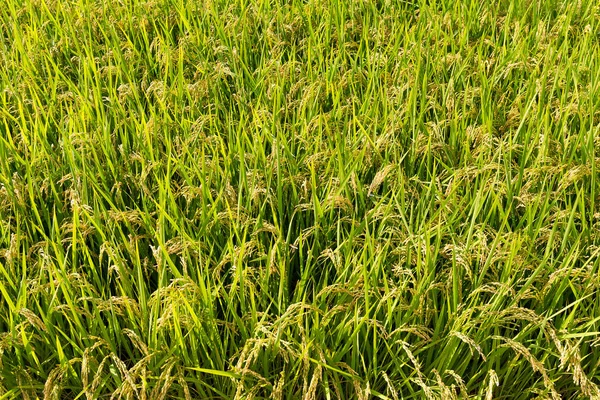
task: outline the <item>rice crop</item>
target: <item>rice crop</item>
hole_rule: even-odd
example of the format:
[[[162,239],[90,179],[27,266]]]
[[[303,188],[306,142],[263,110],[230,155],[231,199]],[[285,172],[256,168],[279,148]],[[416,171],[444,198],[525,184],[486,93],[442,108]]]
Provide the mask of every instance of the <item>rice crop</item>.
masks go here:
[[[600,399],[600,3],[592,0],[6,0],[0,4],[0,399],[486,399]]]

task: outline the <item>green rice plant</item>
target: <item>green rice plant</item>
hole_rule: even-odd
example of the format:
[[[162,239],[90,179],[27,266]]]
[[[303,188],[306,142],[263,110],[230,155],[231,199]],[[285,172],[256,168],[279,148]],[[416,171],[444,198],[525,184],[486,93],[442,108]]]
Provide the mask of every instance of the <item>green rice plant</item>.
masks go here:
[[[261,399],[554,399],[600,398],[600,172],[600,5],[591,0],[410,1],[264,0],[7,0],[0,9],[0,399]]]

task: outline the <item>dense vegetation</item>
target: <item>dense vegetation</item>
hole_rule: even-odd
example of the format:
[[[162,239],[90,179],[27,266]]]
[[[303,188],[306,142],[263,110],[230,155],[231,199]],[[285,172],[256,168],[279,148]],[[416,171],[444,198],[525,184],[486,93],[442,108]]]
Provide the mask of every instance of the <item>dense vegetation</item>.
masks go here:
[[[339,399],[557,399],[600,398],[600,5],[593,0],[234,0],[6,0],[0,8],[0,399],[206,399],[210,398]]]

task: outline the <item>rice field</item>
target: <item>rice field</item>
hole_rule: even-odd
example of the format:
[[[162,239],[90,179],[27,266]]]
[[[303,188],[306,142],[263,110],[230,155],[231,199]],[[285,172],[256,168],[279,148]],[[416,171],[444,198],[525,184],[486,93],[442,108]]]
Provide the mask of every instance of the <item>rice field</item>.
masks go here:
[[[359,399],[600,399],[600,2],[586,0],[5,0],[0,7],[0,399]]]

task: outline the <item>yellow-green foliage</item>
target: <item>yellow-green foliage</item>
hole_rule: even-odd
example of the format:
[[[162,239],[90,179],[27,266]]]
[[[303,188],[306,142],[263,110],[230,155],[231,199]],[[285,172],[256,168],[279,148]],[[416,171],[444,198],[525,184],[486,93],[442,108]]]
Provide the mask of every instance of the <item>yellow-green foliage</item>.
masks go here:
[[[600,399],[600,174],[600,5],[590,0],[7,0],[0,5],[0,399],[198,399],[202,398],[349,399]]]

